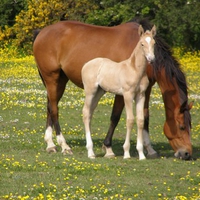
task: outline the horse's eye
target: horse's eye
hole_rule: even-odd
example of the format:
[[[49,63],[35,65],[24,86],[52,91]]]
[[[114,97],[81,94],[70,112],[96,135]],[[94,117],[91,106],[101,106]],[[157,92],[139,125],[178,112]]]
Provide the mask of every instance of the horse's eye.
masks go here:
[[[143,42],[142,44],[141,42],[141,46],[144,46]]]
[[[180,130],[185,130],[186,127],[184,125],[180,125]]]

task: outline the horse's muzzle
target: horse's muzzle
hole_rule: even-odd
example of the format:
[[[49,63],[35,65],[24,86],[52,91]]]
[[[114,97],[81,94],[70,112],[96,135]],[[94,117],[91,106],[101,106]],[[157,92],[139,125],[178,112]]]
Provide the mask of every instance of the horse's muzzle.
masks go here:
[[[183,160],[191,160],[192,158],[192,157],[188,151],[184,150],[178,150],[174,155],[175,157]]]

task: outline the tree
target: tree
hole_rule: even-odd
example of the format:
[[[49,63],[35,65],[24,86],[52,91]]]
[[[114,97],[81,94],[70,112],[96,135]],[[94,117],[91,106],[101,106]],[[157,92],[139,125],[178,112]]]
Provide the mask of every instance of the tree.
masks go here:
[[[157,25],[159,34],[166,40],[166,42],[172,46],[179,46],[194,49],[200,49],[200,25],[199,18],[200,2],[196,0],[176,0],[172,1],[166,0],[142,0],[138,1],[134,0],[47,0],[1,0],[0,6],[0,15],[2,15],[0,33],[0,40],[12,39],[15,43],[15,45],[23,47],[32,45],[33,31],[35,29],[42,28],[48,25],[56,22],[60,20],[76,20],[92,24],[108,26],[112,26],[127,22],[128,21],[135,17],[148,18],[152,23]],[[16,5],[13,7],[10,5]]]
[[[0,25],[2,29],[5,25],[10,26],[14,25],[15,21],[15,17],[21,10],[25,9],[26,4],[26,0],[1,0],[0,3]]]

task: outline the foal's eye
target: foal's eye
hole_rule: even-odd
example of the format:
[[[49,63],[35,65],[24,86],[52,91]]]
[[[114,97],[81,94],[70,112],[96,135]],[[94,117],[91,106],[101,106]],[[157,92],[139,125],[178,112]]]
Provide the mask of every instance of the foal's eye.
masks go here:
[[[141,42],[141,46],[144,46],[143,42],[142,44]]]

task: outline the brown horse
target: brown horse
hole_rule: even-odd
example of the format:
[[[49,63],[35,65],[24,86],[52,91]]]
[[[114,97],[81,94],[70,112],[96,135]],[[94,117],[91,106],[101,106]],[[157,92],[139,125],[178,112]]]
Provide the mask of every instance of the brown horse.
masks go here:
[[[130,22],[113,27],[106,27],[90,25],[73,21],[63,21],[46,27],[40,32],[34,42],[33,51],[40,75],[47,90],[47,120],[45,136],[45,140],[47,143],[47,151],[56,151],[56,147],[52,138],[52,131],[54,126],[56,133],[58,145],[61,145],[63,153],[72,153],[70,148],[67,144],[62,134],[58,119],[58,103],[64,92],[66,83],[70,80],[79,87],[83,87],[81,75],[81,70],[85,62],[97,57],[106,57],[114,61],[119,62],[128,58],[139,40],[138,31],[139,23],[147,29],[151,28],[148,22]],[[147,73],[150,83],[146,92],[145,110],[144,143],[149,155],[153,155],[157,153],[152,149],[149,138],[148,131],[149,112],[148,111],[151,89],[155,82],[157,82],[161,90],[165,106],[166,116],[166,120],[164,126],[164,132],[175,152],[175,156],[184,159],[190,159],[192,152],[192,147],[190,139],[191,119],[189,111],[193,105],[188,103],[188,99],[187,86],[184,74],[180,69],[179,63],[173,57],[169,47],[156,35],[155,54],[156,58],[154,63],[147,66]],[[124,106],[124,101],[122,96],[116,94],[112,113],[110,126],[104,142],[106,149],[106,155],[113,154],[112,149],[112,138],[114,130],[117,125]]]
[[[88,151],[88,158],[96,158],[93,149],[93,142],[91,136],[91,121],[93,113],[100,99],[106,92],[110,92],[114,94],[123,95],[125,105],[126,113],[126,125],[127,129],[126,138],[123,146],[124,150],[124,158],[130,158],[130,137],[133,126],[134,121],[133,108],[133,100],[135,100],[136,111],[137,133],[137,146],[136,146],[139,156],[139,160],[145,159],[145,156],[143,152],[143,136],[144,116],[144,112],[145,92],[148,86],[149,82],[146,72],[147,62],[151,62],[155,59],[154,50],[154,46],[155,42],[154,37],[156,33],[156,27],[154,26],[151,31],[147,30],[145,33],[144,30],[140,24],[138,31],[140,38],[130,57],[123,61],[119,62],[115,62],[107,58],[96,58],[91,60],[84,65],[81,72],[85,95],[85,101],[83,109],[83,120],[85,128],[86,136],[86,147]]]

